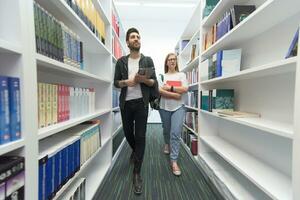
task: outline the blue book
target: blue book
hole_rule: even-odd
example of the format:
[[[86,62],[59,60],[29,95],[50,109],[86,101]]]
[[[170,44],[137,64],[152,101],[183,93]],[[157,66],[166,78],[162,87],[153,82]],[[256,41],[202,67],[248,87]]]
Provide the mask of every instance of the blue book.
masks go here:
[[[298,42],[299,34],[299,28],[298,28],[293,38],[292,43],[291,43],[287,53],[285,57],[285,59],[292,57],[297,55]]]
[[[39,185],[38,183],[39,187],[38,189],[39,193],[39,200],[45,200],[46,198],[45,194],[46,192],[45,184],[46,182],[46,172],[45,174],[46,170],[45,171],[46,167],[46,164],[48,157],[49,156],[45,156],[45,157],[39,159]]]
[[[19,78],[8,77],[9,99],[9,103],[10,123],[10,133],[11,141],[13,141],[21,138],[21,118],[20,99],[20,87]]]
[[[53,175],[54,181],[54,193],[55,193],[60,189],[59,185],[60,187],[59,179],[60,181],[60,165],[61,161],[60,160],[61,156],[61,152],[60,150],[55,154],[54,159],[54,177]]]
[[[50,199],[52,194],[52,190],[53,180],[52,182],[53,174],[53,157],[48,157],[48,159],[46,163],[45,172],[46,172],[45,181],[45,186],[46,190],[45,191],[45,195],[46,199]]]
[[[67,179],[67,174],[68,162],[68,158],[67,147],[65,147],[62,151],[62,162],[61,177],[61,181],[62,185],[66,183]]]
[[[8,81],[7,77],[0,76],[0,144],[4,144],[10,141],[10,122],[9,103],[9,96],[8,85]]]
[[[216,77],[221,77],[222,75],[222,59],[223,51],[221,50],[217,52],[217,56],[216,71]]]

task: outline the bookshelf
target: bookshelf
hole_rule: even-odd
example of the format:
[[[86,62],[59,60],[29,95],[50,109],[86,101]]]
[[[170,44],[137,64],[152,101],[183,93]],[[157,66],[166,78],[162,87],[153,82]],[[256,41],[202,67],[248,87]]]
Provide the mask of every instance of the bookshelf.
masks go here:
[[[113,0],[90,0],[103,22],[105,43],[90,28],[76,13],[65,0],[50,1],[46,0],[35,0],[39,5],[58,21],[63,23],[74,33],[78,36],[83,44],[83,56],[84,68],[80,69],[65,62],[61,62],[37,52],[36,45],[35,28],[34,1],[10,0],[2,0],[0,4],[0,75],[18,77],[20,81],[21,107],[21,139],[6,144],[0,145],[0,155],[17,155],[25,157],[25,199],[38,199],[39,167],[39,152],[40,142],[58,136],[60,132],[76,126],[83,122],[91,120],[101,120],[101,137],[102,145],[71,179],[57,192],[54,199],[59,199],[61,195],[72,188],[78,178],[86,177],[87,199],[92,199],[107,172],[113,163],[113,137],[116,131],[113,127],[114,112],[119,112],[118,108],[112,108],[112,99],[114,66],[117,60],[113,54],[112,38],[117,35],[112,25],[112,12],[117,13]],[[81,88],[93,88],[95,92],[95,110],[74,118],[39,129],[38,114],[38,83],[61,84]],[[124,54],[126,53],[125,38],[125,31],[120,24],[120,37],[117,37]],[[121,124],[117,131],[123,130]],[[119,145],[118,152],[124,143]]]
[[[234,109],[261,114],[261,118],[244,118],[222,117],[215,113],[198,109],[198,163],[225,197],[239,199],[300,199],[300,193],[297,189],[300,185],[300,160],[295,152],[299,151],[300,137],[298,133],[300,129],[300,101],[299,86],[300,82],[299,67],[299,49],[298,56],[285,59],[286,54],[296,31],[299,27],[300,11],[300,2],[293,0],[284,1],[268,0],[251,0],[247,1],[227,0],[220,0],[208,16],[202,19],[202,12],[205,6],[205,0],[199,2],[199,4],[193,16],[200,16],[200,22],[191,19],[182,35],[191,30],[188,37],[181,37],[175,48],[179,56],[184,61],[180,46],[182,39],[191,39],[199,30],[199,58],[189,63],[181,62],[181,71],[187,72],[194,68],[198,68],[201,74],[202,62],[211,57],[220,50],[242,49],[240,71],[228,75],[201,81],[201,75],[196,83],[191,85],[193,89],[198,86],[199,96],[197,105],[201,105],[201,98],[200,91],[218,89],[234,89]],[[256,10],[206,49],[202,48],[205,40],[203,35],[209,32],[214,24],[218,22],[233,5],[256,5]],[[271,14],[279,13],[270,19]]]

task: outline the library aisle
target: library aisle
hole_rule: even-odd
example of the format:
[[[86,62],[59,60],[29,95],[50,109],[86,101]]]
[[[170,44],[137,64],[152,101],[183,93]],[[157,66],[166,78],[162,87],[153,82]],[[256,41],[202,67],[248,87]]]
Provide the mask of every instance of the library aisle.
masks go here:
[[[181,145],[181,149],[179,157],[179,162],[182,172],[181,176],[177,177],[172,174],[169,164],[169,157],[162,152],[163,142],[163,138],[161,124],[148,124],[147,130],[146,147],[142,171],[144,192],[140,196],[134,195],[132,184],[132,174],[133,166],[129,162],[129,158],[131,151],[128,144],[126,142],[121,150],[113,167],[104,180],[99,189],[94,197],[94,200],[102,199],[111,200],[119,199],[117,200],[150,199],[154,199],[195,200],[212,200],[223,199],[218,193],[213,185],[211,188],[211,183],[207,181],[196,164],[194,159],[184,150],[183,144]]]

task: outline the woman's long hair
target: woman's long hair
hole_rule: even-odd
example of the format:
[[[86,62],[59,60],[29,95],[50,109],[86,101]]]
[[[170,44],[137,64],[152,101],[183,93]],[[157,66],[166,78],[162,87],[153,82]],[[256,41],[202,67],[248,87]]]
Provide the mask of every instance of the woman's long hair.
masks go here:
[[[167,65],[169,57],[173,55],[174,55],[176,59],[176,64],[175,69],[178,73],[179,71],[177,57],[178,56],[174,53],[170,53],[166,56],[165,61],[164,68],[164,72],[167,73],[168,71],[168,65]]]

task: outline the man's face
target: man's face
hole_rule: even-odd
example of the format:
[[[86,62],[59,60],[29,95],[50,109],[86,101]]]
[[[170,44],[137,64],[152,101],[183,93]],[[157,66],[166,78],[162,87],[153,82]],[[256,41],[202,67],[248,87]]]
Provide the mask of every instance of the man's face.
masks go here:
[[[140,41],[140,35],[138,33],[134,32],[130,34],[128,39],[127,44],[128,48],[132,51],[139,51],[141,46]]]

